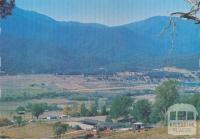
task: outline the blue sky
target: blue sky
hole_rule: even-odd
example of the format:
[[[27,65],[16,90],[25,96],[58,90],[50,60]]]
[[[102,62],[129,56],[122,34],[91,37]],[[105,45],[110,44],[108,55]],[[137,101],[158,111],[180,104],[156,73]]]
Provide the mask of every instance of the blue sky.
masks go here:
[[[188,9],[189,5],[182,0],[17,0],[17,6],[24,9],[28,10],[32,10],[49,16],[57,20],[64,21],[76,21],[86,23],[99,23],[109,25],[111,26],[125,24],[136,21],[151,17],[151,16],[164,15],[168,15],[172,12],[177,11],[184,11]]]

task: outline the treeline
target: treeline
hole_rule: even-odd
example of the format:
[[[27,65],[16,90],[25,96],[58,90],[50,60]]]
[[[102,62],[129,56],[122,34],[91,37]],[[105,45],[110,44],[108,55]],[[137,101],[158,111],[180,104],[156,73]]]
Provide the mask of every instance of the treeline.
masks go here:
[[[34,116],[38,119],[40,115],[44,113],[46,111],[58,111],[63,110],[57,106],[58,105],[52,104],[50,105],[46,103],[29,103],[25,106],[20,106],[16,108],[16,113],[27,112],[31,112],[32,114],[32,116]]]
[[[34,93],[30,91],[31,92],[12,92],[6,91],[8,92],[2,92],[3,95],[2,96],[0,99],[1,102],[18,101],[30,100],[35,99],[43,99],[48,98],[46,99],[61,98],[65,98],[69,100],[83,101],[87,101],[91,100],[94,101],[100,98],[107,98],[111,101],[112,100],[114,96],[112,94],[108,94],[104,93],[104,94],[96,92],[97,93],[84,93],[66,92],[50,92]],[[150,94],[154,93],[150,90],[145,90],[143,91],[138,91],[126,92],[122,92],[124,93],[128,96],[137,96],[146,94]]]
[[[50,98],[48,99],[55,98],[66,98],[70,100],[85,101],[90,100],[94,100],[100,96],[97,94],[89,96],[84,94],[79,93],[63,92],[50,92],[36,93],[32,93],[31,91],[29,92],[20,92],[12,93],[6,92],[8,93],[1,93],[4,94],[10,94],[8,95],[3,95],[0,99],[1,102],[18,101],[30,100],[35,99],[39,99]]]
[[[85,117],[83,116],[91,116],[106,115],[108,114],[108,111],[106,105],[104,105],[101,107],[99,107],[97,100],[93,103],[92,103],[88,106],[87,107],[85,103],[82,103],[79,107],[77,103],[74,103],[72,107],[65,106],[63,110],[63,114],[69,115],[77,117],[81,116]]]
[[[136,121],[138,121],[146,123],[151,123],[164,122],[167,120],[166,113],[169,107],[174,104],[179,103],[186,103],[194,105],[199,113],[200,113],[200,94],[191,95],[191,94],[186,96],[182,95],[178,90],[179,82],[178,82],[174,80],[168,80],[170,81],[166,81],[155,89],[156,98],[155,96],[155,102],[153,103],[146,99],[138,100],[137,101],[130,97],[126,96],[117,96],[112,102],[108,117],[107,120],[111,121],[114,119],[116,119],[124,117],[124,118],[132,116]]]

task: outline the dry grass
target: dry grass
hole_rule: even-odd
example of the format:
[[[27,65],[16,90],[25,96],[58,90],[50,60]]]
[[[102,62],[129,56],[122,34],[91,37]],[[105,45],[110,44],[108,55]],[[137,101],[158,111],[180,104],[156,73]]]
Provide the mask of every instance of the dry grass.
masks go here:
[[[123,79],[123,77],[119,77],[114,80],[100,80],[96,77],[95,76],[85,77],[81,75],[58,75],[60,76],[52,75],[18,75],[16,76],[0,76],[0,82],[3,93],[7,93],[14,92],[17,90],[17,92],[26,92],[39,93],[43,93],[54,90],[62,90],[78,92],[87,92],[106,91],[113,92],[111,91],[134,90],[145,90],[154,89],[155,85],[154,84],[150,85],[150,84],[135,85],[135,82],[131,82],[134,86],[130,86],[130,83],[127,83],[119,80],[119,79]]]
[[[188,139],[188,137],[186,136],[174,136],[168,135],[167,130],[167,128],[154,128],[156,129],[152,129],[148,131],[132,132],[134,131],[122,132],[118,132],[114,133],[109,137],[106,139]],[[198,121],[197,126],[198,127],[197,130],[197,135],[192,137],[196,138],[199,137],[200,133],[200,121]]]
[[[167,136],[167,132],[166,128],[161,128],[157,129],[153,129],[148,131],[142,131],[138,132],[138,131],[135,132],[131,131],[125,132],[121,132],[115,133],[110,137],[107,139],[173,139],[173,137],[172,137],[168,135]]]
[[[23,127],[16,127],[4,128],[0,128],[0,135],[3,135],[8,136],[12,138],[19,139],[28,138],[33,139],[48,138],[52,138],[53,136],[52,128],[53,124],[41,123],[32,123]],[[167,134],[167,128],[156,128],[147,131],[143,131],[137,132],[139,131],[133,132],[134,131],[116,132],[110,133],[106,138],[104,135],[103,139],[186,139],[189,137],[182,137],[172,136]],[[63,136],[63,139],[66,139],[74,137],[86,135],[85,134],[88,132],[84,131],[73,131],[71,130]],[[198,130],[197,130],[198,132],[200,128],[200,122],[198,122]],[[195,137],[199,136],[200,135],[199,131],[198,133],[197,136],[193,136]]]
[[[23,127],[14,127],[4,128],[0,128],[0,135],[3,135],[8,136],[12,138],[18,139],[29,138],[36,139],[48,137],[52,137],[53,136],[53,132],[51,131],[53,131],[52,124],[38,123],[32,123]]]

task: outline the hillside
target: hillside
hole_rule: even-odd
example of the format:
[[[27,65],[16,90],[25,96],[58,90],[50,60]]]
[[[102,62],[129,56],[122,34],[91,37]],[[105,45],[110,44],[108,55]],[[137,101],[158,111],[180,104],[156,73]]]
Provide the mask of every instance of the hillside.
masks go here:
[[[10,74],[23,73],[58,73],[62,74],[71,73],[84,73],[109,72],[128,70],[144,70],[166,66],[176,66],[191,69],[197,69],[198,65],[198,60],[200,56],[200,49],[199,45],[200,41],[199,37],[200,33],[200,27],[188,21],[181,20],[177,19],[177,26],[174,46],[172,53],[171,50],[169,36],[169,30],[162,38],[159,34],[167,25],[170,20],[166,17],[155,17],[142,21],[122,26],[114,27],[110,27],[98,24],[86,24],[75,22],[58,22],[46,16],[31,11],[27,11],[17,8],[15,8],[13,15],[2,21],[2,33],[0,37],[0,54],[2,58],[3,70]],[[198,36],[194,38],[190,36]]]

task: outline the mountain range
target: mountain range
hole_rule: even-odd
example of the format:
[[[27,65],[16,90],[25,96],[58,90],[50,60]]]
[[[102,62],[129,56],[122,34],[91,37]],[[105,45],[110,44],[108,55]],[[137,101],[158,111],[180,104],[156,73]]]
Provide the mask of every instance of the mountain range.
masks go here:
[[[36,73],[51,73],[66,74],[89,73],[105,72],[128,71],[149,70],[154,68],[158,68],[166,66],[174,66],[194,70],[198,69],[198,63],[200,56],[200,26],[195,24],[191,21],[184,20],[177,18],[173,18],[173,19],[177,26],[168,26],[170,21],[169,17],[157,16],[141,21],[119,26],[112,27],[104,25],[92,23],[66,22],[61,22],[36,12],[23,10],[19,8],[15,8],[12,15],[1,21],[0,50],[0,54],[2,61],[2,69],[9,74],[17,74],[21,73],[25,74]]]

